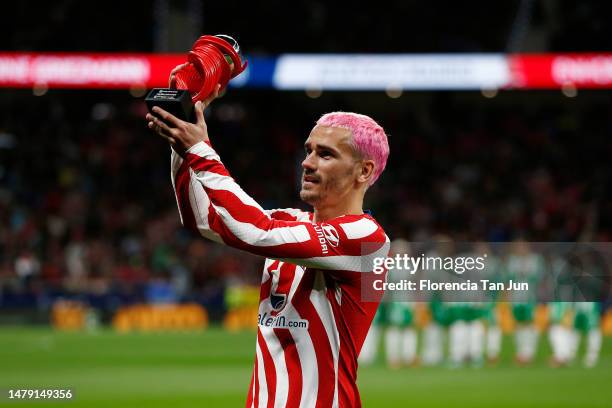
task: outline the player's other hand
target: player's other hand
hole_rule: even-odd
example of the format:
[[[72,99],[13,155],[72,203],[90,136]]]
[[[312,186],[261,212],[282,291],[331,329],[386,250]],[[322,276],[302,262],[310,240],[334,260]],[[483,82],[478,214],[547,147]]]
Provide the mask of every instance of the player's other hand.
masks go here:
[[[196,123],[187,122],[156,106],[152,108],[155,115],[149,113],[145,116],[148,122],[148,127],[153,130],[159,135],[168,141],[173,148],[177,153],[182,154],[191,147],[200,142],[209,140],[204,114],[204,110],[219,96],[220,89],[220,85],[217,85],[213,94],[203,101],[198,101],[194,107],[196,119]]]

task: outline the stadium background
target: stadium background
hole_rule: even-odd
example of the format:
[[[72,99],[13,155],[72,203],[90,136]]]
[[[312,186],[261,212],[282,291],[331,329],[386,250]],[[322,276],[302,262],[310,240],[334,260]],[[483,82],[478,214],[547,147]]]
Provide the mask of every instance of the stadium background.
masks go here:
[[[141,90],[61,89],[32,86],[0,89],[0,388],[67,387],[75,389],[74,406],[142,405],[153,406],[238,406],[244,400],[253,360],[254,332],[246,326],[253,325],[253,284],[257,283],[263,260],[195,238],[181,228],[170,183],[167,146],[146,130]],[[505,241],[521,235],[533,241],[577,241],[594,213],[597,221],[589,240],[609,242],[611,233],[610,166],[611,99],[609,89],[418,91],[379,90],[375,91],[278,90],[268,87],[232,89],[212,107],[208,119],[213,141],[236,180],[265,208],[303,207],[297,196],[303,140],[319,115],[332,110],[363,111],[383,124],[390,136],[391,156],[386,172],[369,194],[367,204],[390,237],[424,241],[441,232],[457,240]],[[610,50],[610,6],[604,2],[530,1],[484,2],[396,2],[364,8],[318,2],[247,4],[231,7],[218,3],[186,0],[95,4],[64,0],[56,3],[19,2],[3,5],[7,17],[0,40],[0,52],[185,52],[200,33],[228,33],[236,36],[249,57],[271,58],[288,53],[442,53],[606,52]],[[513,365],[511,337],[505,338],[500,365],[480,369],[412,368],[391,372],[382,362],[360,369],[359,380],[364,406],[610,406],[612,340],[605,337],[599,364],[589,371],[577,365],[559,371],[547,367],[548,343],[542,335],[537,362],[527,369]],[[179,311],[140,305],[187,304]]]

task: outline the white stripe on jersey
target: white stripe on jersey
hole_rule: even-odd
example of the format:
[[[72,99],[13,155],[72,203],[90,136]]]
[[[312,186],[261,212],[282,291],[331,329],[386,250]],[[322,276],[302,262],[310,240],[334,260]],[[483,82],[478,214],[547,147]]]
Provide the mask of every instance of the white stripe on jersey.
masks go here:
[[[209,146],[205,142],[201,141],[190,147],[186,152],[192,154],[202,157],[209,156],[208,159],[217,161],[221,163],[221,160],[217,153]]]
[[[300,225],[288,227],[280,227],[269,230],[263,230],[250,223],[246,223],[235,220],[225,208],[212,204],[218,215],[222,217],[224,223],[240,241],[244,242],[251,245],[261,247],[273,246],[285,244],[306,242],[311,239],[309,231],[305,225]]]
[[[245,205],[251,206],[261,211],[266,216],[267,216],[261,206],[241,189],[239,185],[229,176],[222,175],[209,171],[195,171],[195,177],[204,185],[213,190],[222,191],[227,191],[232,193]]]
[[[289,329],[294,338],[296,347],[301,365],[302,375],[302,391],[301,395],[300,408],[314,408],[316,405],[317,398],[318,382],[318,369],[316,355],[311,336],[306,336],[295,333],[295,329]]]
[[[316,406],[317,396],[317,392],[312,392],[318,389],[318,368],[316,355],[312,339],[310,335],[304,335],[304,329],[289,329],[294,341],[299,358],[302,374],[302,391],[301,395],[300,408],[310,408]],[[292,299],[304,275],[304,269],[296,265],[294,277],[290,291],[290,299]],[[294,308],[290,307],[285,313],[289,319],[304,319],[304,316],[300,316]]]
[[[284,356],[284,352],[280,343],[274,332],[274,329],[269,327],[258,327],[266,344],[274,362],[276,379],[275,408],[285,408],[285,404],[288,398],[289,380],[289,376]]]
[[[211,229],[208,220],[210,200],[203,187],[195,178],[190,177],[189,199],[190,199],[191,208],[195,208],[198,210],[193,212],[197,227],[202,236],[219,243],[223,243],[222,237]],[[193,174],[193,170],[189,169],[190,174]]]
[[[259,382],[259,394],[258,407],[266,407],[268,399],[268,387],[267,387],[265,371],[264,360],[259,344],[259,340],[257,340],[256,347],[256,352],[257,364],[258,368],[257,379]]]
[[[310,296],[310,300],[316,311],[324,327],[332,353],[334,365],[334,374],[335,378],[334,391],[334,398],[332,408],[338,408],[338,363],[340,344],[340,339],[332,309],[328,299],[327,299],[325,290],[312,290]],[[315,279],[314,288],[321,287],[319,286],[325,287],[323,271],[317,271]]]
[[[356,221],[348,223],[339,223],[340,226],[344,231],[348,239],[360,239],[369,236],[378,230],[377,224],[371,220],[367,218],[362,218]]]

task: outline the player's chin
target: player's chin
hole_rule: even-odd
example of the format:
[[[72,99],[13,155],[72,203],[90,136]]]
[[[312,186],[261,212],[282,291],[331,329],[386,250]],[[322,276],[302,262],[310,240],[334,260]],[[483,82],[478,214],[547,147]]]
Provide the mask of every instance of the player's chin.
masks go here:
[[[302,187],[301,191],[300,192],[300,199],[305,202],[309,204],[313,204],[317,202],[319,197],[318,193],[309,189]]]

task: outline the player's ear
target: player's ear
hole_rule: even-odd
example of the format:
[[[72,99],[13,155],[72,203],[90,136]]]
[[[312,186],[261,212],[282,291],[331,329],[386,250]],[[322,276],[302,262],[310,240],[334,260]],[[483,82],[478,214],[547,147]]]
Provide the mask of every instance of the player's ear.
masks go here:
[[[358,170],[359,171],[357,179],[358,183],[368,183],[372,176],[374,171],[375,165],[373,160],[361,160]]]

